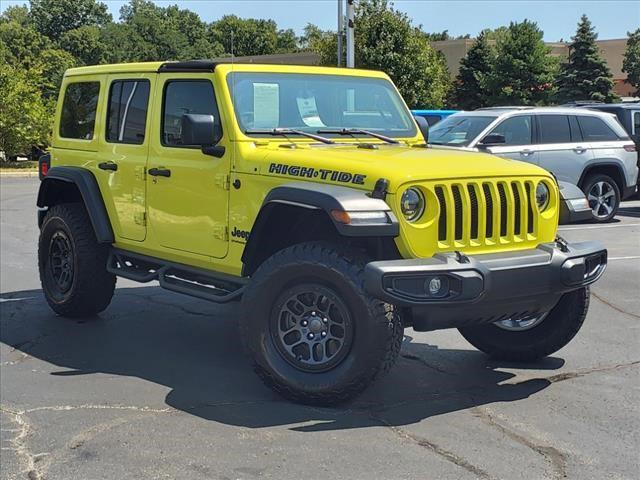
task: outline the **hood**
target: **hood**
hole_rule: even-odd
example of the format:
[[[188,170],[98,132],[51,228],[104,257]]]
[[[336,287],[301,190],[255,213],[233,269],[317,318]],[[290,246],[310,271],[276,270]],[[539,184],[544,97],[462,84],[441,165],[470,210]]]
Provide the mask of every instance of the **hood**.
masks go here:
[[[289,176],[301,180],[309,180],[344,184],[348,183],[364,188],[371,189],[379,178],[386,178],[390,181],[389,190],[391,194],[402,184],[424,180],[439,180],[528,176],[550,177],[546,171],[532,164],[498,157],[485,153],[433,148],[411,147],[403,144],[399,145],[375,144],[377,148],[359,148],[356,143],[343,145],[311,146],[305,145],[290,149],[275,147],[267,147],[266,155],[261,158],[261,173],[267,175]],[[253,150],[256,155],[262,148]]]

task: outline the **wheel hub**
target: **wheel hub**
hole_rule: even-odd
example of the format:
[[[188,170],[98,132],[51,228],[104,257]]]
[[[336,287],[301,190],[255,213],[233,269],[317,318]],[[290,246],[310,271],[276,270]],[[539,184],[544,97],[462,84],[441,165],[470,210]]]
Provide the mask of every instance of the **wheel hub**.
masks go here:
[[[601,181],[593,184],[587,196],[589,204],[592,210],[593,214],[596,218],[606,218],[613,210],[615,206],[615,194],[614,187],[607,182]]]
[[[525,331],[533,328],[538,325],[547,317],[548,313],[549,312],[536,315],[528,315],[521,317],[514,317],[494,322],[494,325],[502,329],[512,331]]]
[[[58,231],[52,236],[49,251],[49,267],[51,275],[56,285],[62,294],[66,292],[71,288],[74,272],[71,250],[71,243],[66,234],[62,231]]]
[[[271,335],[275,345],[283,358],[300,370],[309,371],[325,371],[334,367],[344,359],[350,347],[353,334],[353,327],[348,310],[344,304],[332,290],[326,287],[317,285],[302,285],[286,291],[274,305],[271,323]]]

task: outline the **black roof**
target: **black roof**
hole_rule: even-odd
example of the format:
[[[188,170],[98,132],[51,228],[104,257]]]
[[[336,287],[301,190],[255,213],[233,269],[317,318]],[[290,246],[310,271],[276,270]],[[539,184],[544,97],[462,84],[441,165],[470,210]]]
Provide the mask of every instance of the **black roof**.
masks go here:
[[[213,72],[215,68],[221,61],[203,60],[190,60],[188,61],[165,62],[158,68],[158,72]]]

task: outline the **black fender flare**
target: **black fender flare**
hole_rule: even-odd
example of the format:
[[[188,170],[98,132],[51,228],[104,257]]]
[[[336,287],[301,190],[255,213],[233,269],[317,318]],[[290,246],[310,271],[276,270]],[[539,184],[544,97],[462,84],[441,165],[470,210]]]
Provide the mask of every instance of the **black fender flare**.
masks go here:
[[[256,255],[256,251],[260,248],[261,234],[266,228],[272,209],[279,204],[291,205],[312,210],[319,210],[324,211],[335,227],[338,234],[347,237],[397,237],[399,233],[399,227],[397,219],[386,202],[382,199],[370,197],[367,192],[349,187],[302,182],[294,182],[274,187],[266,196],[254,223],[242,256],[242,261],[246,264]],[[369,224],[346,224],[338,222],[331,214],[332,210],[336,210],[348,212],[359,212],[384,211],[387,216],[387,223]]]
[[[84,168],[68,166],[52,167],[43,179],[38,192],[37,205],[39,207],[38,226],[41,227],[47,207],[54,205],[60,189],[60,182],[67,184],[73,184],[79,192],[93,227],[98,243],[115,243],[114,234],[99,186],[92,172]]]

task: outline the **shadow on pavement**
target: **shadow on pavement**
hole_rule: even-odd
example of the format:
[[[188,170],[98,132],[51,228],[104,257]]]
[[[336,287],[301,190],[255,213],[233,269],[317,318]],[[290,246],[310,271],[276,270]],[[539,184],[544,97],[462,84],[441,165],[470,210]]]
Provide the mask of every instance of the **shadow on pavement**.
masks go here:
[[[110,307],[98,317],[82,321],[64,319],[53,314],[39,290],[6,293],[0,306],[0,341],[24,353],[47,362],[57,368],[50,375],[73,376],[101,373],[136,377],[170,387],[165,403],[174,408],[202,418],[232,425],[254,428],[290,424],[293,429],[301,431],[348,429],[384,424],[398,426],[418,422],[428,417],[495,402],[508,402],[526,398],[546,388],[551,382],[540,378],[505,385],[515,375],[499,369],[512,367],[552,370],[562,367],[564,360],[552,357],[533,365],[511,365],[491,361],[475,350],[446,350],[433,345],[416,343],[407,335],[398,363],[388,376],[380,380],[355,401],[335,408],[318,408],[296,405],[283,400],[264,386],[252,372],[249,362],[243,354],[236,323],[237,305],[221,306],[177,295],[155,287],[118,289]]]

